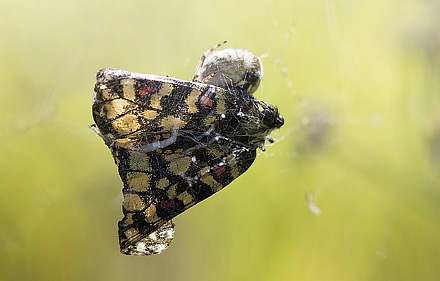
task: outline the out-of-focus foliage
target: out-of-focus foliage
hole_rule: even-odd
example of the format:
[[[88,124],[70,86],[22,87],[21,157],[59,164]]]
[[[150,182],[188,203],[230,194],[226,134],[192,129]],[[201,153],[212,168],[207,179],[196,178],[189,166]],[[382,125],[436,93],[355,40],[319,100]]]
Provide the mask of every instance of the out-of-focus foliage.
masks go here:
[[[437,280],[440,275],[440,38],[440,1],[240,1],[56,1],[1,1],[0,56],[0,280],[372,280]],[[92,123],[91,102],[96,70],[106,67],[191,79],[201,53],[222,40],[228,40],[227,47],[247,48],[264,57],[265,77],[257,97],[278,107],[287,122],[276,134],[274,145],[258,157],[251,169],[220,193],[191,209],[176,219],[176,238],[168,250],[159,256],[131,257],[120,255],[117,240],[117,222],[121,217],[121,183],[110,153],[101,140],[87,126]]]

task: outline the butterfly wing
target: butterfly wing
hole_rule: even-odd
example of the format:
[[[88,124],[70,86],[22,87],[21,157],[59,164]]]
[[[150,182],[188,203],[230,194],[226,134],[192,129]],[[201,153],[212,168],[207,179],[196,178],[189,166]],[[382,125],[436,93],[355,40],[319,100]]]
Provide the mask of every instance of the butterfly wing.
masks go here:
[[[223,188],[248,169],[255,159],[257,145],[250,140],[254,138],[247,129],[256,127],[250,123],[261,122],[263,115],[254,98],[244,92],[236,93],[210,85],[184,81],[167,77],[132,73],[120,70],[106,69],[98,72],[93,105],[93,116],[96,123],[95,129],[111,150],[124,185],[123,192],[124,198],[123,207],[124,217],[119,223],[119,232],[121,252],[132,255],[145,255],[158,253],[167,248],[173,237],[174,231],[171,219],[201,201]]]

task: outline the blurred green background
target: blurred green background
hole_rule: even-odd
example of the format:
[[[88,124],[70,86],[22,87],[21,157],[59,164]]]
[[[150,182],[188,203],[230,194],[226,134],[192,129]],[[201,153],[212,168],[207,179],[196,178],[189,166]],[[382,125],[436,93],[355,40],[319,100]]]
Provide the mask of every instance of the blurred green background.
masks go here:
[[[347,1],[339,0],[317,1],[102,1],[95,0],[57,1],[7,1],[0,1],[0,63],[0,280],[360,280],[439,280],[440,267],[440,1]],[[247,48],[264,58],[265,74],[262,86],[255,96],[277,106],[287,123],[272,135],[277,142],[258,157],[252,168],[224,190],[176,218],[176,237],[168,250],[158,256],[132,257],[119,254],[117,223],[121,218],[121,182],[109,150],[87,125],[92,124],[91,102],[97,69],[109,67],[190,80],[203,51],[224,40],[228,40],[226,47]]]

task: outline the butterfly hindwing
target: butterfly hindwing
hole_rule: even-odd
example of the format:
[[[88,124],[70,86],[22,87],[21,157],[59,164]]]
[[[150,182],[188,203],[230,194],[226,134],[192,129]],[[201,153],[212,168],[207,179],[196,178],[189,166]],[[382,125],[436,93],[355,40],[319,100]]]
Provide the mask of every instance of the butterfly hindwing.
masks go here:
[[[198,149],[188,156],[183,153],[165,154],[154,152],[147,153],[132,151],[125,149],[116,149],[115,158],[118,163],[119,172],[124,184],[123,192],[124,196],[123,209],[125,217],[119,222],[119,231],[121,246],[121,250],[130,249],[138,250],[138,244],[144,244],[143,240],[149,237],[158,235],[153,233],[162,232],[161,228],[174,217],[220,190],[244,172],[251,164],[255,156],[254,151],[250,151],[244,148],[234,148],[214,157],[207,147]],[[237,163],[247,163],[245,167]]]

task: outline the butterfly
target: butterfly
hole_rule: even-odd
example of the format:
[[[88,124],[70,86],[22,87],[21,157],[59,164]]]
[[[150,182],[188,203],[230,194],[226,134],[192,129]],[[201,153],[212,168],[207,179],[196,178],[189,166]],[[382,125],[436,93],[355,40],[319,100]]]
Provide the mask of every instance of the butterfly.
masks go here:
[[[256,99],[251,95],[261,82],[262,68],[260,60],[251,52],[241,49],[226,49],[207,56],[215,47],[205,52],[192,82],[169,77],[136,73],[115,69],[105,69],[98,71],[93,100],[92,110],[95,124],[90,126],[104,141],[111,151],[123,183],[123,219],[118,223],[120,251],[128,255],[148,255],[160,253],[168,247],[174,236],[173,218],[222,189],[247,170],[255,160],[257,148],[264,151],[265,141],[274,142],[269,136],[271,131],[284,125],[284,120],[276,108]]]

